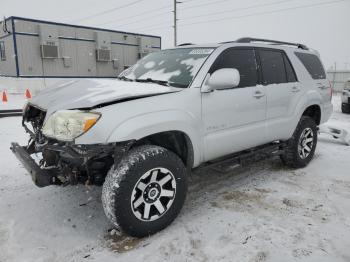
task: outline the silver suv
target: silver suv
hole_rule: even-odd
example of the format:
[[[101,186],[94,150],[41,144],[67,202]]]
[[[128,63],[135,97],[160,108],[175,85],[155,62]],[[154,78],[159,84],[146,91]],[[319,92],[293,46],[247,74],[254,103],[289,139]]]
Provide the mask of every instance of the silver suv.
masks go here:
[[[105,213],[114,226],[133,236],[141,237],[152,234],[168,226],[179,213],[186,197],[188,173],[196,167],[235,165],[260,156],[278,154],[286,165],[296,168],[304,167],[310,162],[315,152],[317,140],[317,126],[327,121],[332,112],[331,87],[317,53],[304,45],[263,39],[243,38],[236,41],[217,44],[199,45],[187,44],[150,54],[125,71],[116,79],[89,79],[71,80],[41,92],[28,103],[23,112],[23,126],[30,136],[29,144],[23,147],[13,142],[11,149],[31,175],[36,186],[86,184],[103,185],[102,200]]]

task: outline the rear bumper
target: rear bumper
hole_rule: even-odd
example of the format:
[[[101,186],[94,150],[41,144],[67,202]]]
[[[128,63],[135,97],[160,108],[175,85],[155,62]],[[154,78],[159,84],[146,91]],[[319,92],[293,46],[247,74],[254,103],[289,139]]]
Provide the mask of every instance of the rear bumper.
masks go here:
[[[61,184],[59,180],[60,179],[57,179],[55,170],[51,169],[42,169],[34,160],[30,155],[25,147],[20,146],[18,143],[11,143],[11,150],[29,173],[31,175],[32,179],[36,186],[41,187],[43,187],[51,185],[59,185]]]

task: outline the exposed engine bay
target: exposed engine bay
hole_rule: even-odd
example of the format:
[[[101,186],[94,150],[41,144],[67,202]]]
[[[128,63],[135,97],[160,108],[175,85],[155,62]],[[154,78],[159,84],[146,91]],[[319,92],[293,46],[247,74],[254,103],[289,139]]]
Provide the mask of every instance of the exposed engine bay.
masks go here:
[[[120,157],[122,152],[128,148],[128,143],[123,143],[119,144],[113,143],[109,144],[77,145],[71,142],[64,142],[45,137],[42,133],[42,128],[44,123],[46,112],[30,104],[24,109],[22,124],[26,131],[31,136],[27,146],[23,148],[35,161],[42,171],[51,171],[44,173],[45,179],[40,179],[40,174],[34,174],[31,172],[34,182],[39,186],[56,185],[74,185],[80,183],[92,185],[102,185],[108,171],[113,164],[116,158]],[[12,150],[18,152],[22,149],[14,148],[19,146],[12,144]],[[20,153],[25,154],[25,152]]]

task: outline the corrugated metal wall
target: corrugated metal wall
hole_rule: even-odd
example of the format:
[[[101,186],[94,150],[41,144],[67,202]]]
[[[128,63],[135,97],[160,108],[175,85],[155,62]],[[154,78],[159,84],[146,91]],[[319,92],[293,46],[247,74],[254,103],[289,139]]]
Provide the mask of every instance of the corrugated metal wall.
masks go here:
[[[17,51],[19,76],[24,77],[113,77],[120,73],[124,68],[133,64],[139,59],[140,54],[139,38],[146,42],[152,47],[150,51],[155,51],[160,50],[161,45],[161,41],[160,37],[122,32],[100,29],[61,24],[15,17],[8,18],[8,25],[14,22]],[[59,54],[59,58],[53,59],[44,59],[41,57],[40,44],[40,28],[44,28],[50,32],[58,32]],[[0,74],[8,76],[16,76],[16,69],[14,43],[12,35],[5,36],[4,33],[0,33],[0,41],[6,41],[6,51],[8,59],[5,61],[0,61]],[[111,49],[111,57],[112,61],[101,62],[96,60],[96,33],[105,34],[110,41]],[[118,59],[119,63],[118,69],[113,66],[113,59]],[[68,66],[64,62],[64,57],[68,57],[70,62]]]
[[[9,75],[16,76],[16,57],[13,55],[15,54],[14,49],[13,40],[13,36],[10,32],[12,32],[12,23],[8,22],[7,25],[8,32],[1,30],[3,28],[3,24],[1,22],[0,27],[0,42],[3,42],[5,47],[6,61],[0,61],[0,75]]]
[[[348,80],[350,80],[350,70],[341,70],[333,71],[335,70],[331,70],[327,71],[327,78],[332,82],[334,91],[339,92],[343,90],[345,82]]]

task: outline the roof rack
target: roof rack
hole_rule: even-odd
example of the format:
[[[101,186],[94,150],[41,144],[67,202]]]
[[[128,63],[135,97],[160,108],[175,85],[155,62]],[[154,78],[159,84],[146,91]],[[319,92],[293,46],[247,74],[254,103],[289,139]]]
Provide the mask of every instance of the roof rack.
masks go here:
[[[235,42],[240,43],[260,42],[264,42],[276,44],[287,45],[297,46],[299,48],[305,50],[309,50],[309,49],[306,45],[298,43],[294,43],[288,42],[280,41],[265,39],[256,38],[244,37],[245,38],[240,38],[235,41]]]

